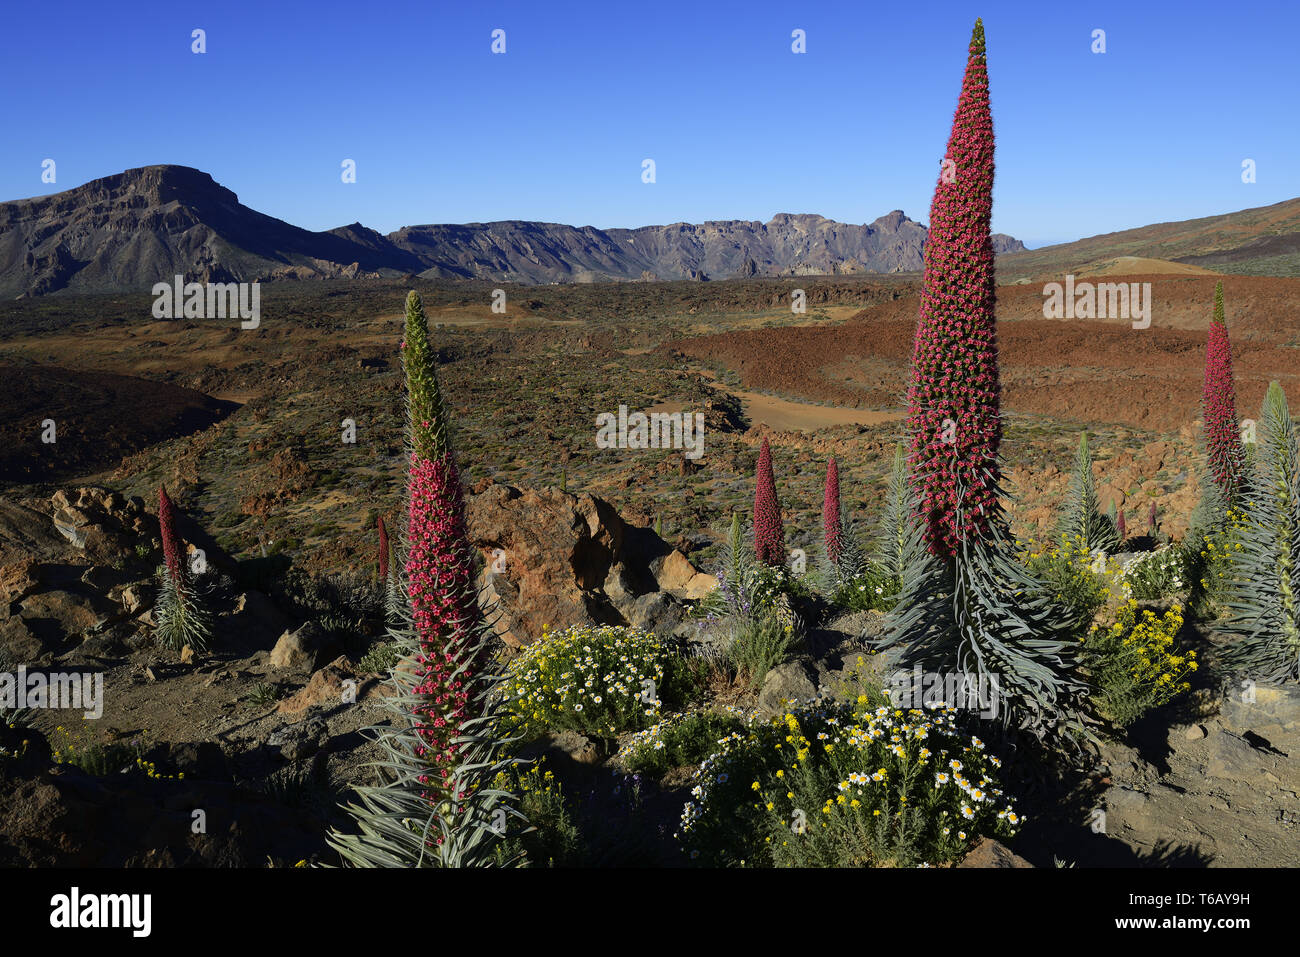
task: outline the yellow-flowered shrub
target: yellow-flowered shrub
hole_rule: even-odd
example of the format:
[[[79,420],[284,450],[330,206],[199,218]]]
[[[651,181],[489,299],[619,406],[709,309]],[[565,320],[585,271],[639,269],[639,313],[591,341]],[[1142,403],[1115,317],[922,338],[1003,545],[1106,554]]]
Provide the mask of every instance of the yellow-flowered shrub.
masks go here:
[[[1114,561],[1103,553],[1089,551],[1082,536],[1074,536],[1066,534],[1043,550],[1031,550],[1022,554],[1022,558],[1038,580],[1042,582],[1047,596],[1070,611],[1072,618],[1081,625],[1087,625],[1111,598],[1116,582],[1121,581],[1122,573]]]
[[[51,746],[51,758],[55,763],[76,766],[89,775],[104,776],[137,771],[152,779],[184,779],[184,772],[172,774],[160,772],[156,764],[145,757],[145,746],[142,740],[137,738],[128,743],[93,741],[85,726],[73,731],[61,725],[56,727]]]
[[[1117,727],[1126,727],[1148,710],[1166,703],[1191,687],[1187,679],[1197,668],[1196,651],[1179,651],[1174,642],[1184,623],[1182,607],[1176,604],[1159,617],[1151,610],[1139,611],[1137,601],[1131,599],[1120,606],[1114,623],[1110,627],[1095,624],[1083,642],[1083,661],[1095,690],[1094,699],[1101,714]]]
[[[998,785],[999,759],[987,753],[982,740],[958,730],[955,711],[881,708],[868,711],[845,704],[809,704],[766,722],[752,717],[743,730],[731,733],[699,768],[676,835],[692,862],[712,866],[787,866],[800,867],[909,866],[950,862],[961,857],[981,835],[1014,836],[1023,820]]]
[[[507,730],[529,739],[550,731],[575,731],[594,738],[611,739],[622,733],[651,726],[659,720],[670,655],[655,636],[631,627],[613,626],[576,626],[560,632],[544,631],[542,636],[510,663],[503,688]]]
[[[1242,539],[1248,528],[1249,518],[1245,506],[1237,506],[1226,509],[1224,521],[1207,534],[1184,545],[1183,552],[1193,590],[1189,600],[1195,613],[1200,617],[1215,618],[1221,612],[1224,596],[1236,573],[1235,564],[1243,548]]]
[[[500,842],[496,850],[499,863],[523,866],[573,866],[581,863],[583,854],[582,837],[572,818],[562,788],[552,772],[538,763],[525,766],[517,765],[496,775],[493,787],[516,794],[516,807],[527,822],[527,827],[516,829]]]

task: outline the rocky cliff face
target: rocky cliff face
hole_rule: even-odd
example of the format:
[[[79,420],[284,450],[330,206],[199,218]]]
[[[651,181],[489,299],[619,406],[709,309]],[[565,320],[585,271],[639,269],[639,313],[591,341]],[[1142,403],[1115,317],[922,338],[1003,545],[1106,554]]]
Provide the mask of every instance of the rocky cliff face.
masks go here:
[[[808,214],[779,214],[769,221],[714,221],[610,230],[518,221],[478,224],[409,226],[389,236],[395,245],[429,263],[427,276],[501,279],[522,282],[591,281],[641,279],[712,279],[920,271],[927,229],[896,210],[867,225],[851,225]],[[1020,241],[999,234],[993,239],[996,253],[1024,250]]]
[[[368,272],[398,274],[424,268],[420,263],[364,227],[350,227],[322,234],[304,230],[244,206],[233,193],[199,170],[177,166],[151,166],[100,179],[61,193],[0,204],[0,295],[11,297],[59,292],[149,291],[155,283],[181,273],[192,281],[252,281],[258,279],[357,276]]]
[[[192,281],[238,281],[389,276],[416,273],[432,278],[470,278],[529,283],[886,273],[921,270],[926,228],[896,210],[867,225],[844,224],[815,215],[779,214],[769,221],[715,221],[612,230],[525,221],[403,227],[386,237],[358,223],[315,233],[252,210],[203,171],[179,166],[152,166],[131,170],[50,196],[0,203],[0,297],[34,296],[58,292],[146,291],[180,273]],[[1001,235],[993,237],[997,253],[1023,250],[1021,242]]]

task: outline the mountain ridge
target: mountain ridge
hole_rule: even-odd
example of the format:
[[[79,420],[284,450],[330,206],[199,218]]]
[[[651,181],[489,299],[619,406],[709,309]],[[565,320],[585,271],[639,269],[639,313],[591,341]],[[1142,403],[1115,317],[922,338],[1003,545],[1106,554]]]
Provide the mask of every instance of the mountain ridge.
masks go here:
[[[356,222],[316,233],[242,205],[236,194],[199,169],[166,164],[134,168],[54,194],[0,203],[0,295],[12,298],[63,292],[104,292],[148,288],[179,273],[194,281],[268,281],[282,279],[389,277],[415,273],[425,278],[478,279],[531,283],[892,273],[920,270],[927,228],[896,209],[862,225],[842,223],[817,214],[776,213],[770,220],[719,220],[611,229],[521,220],[404,226],[386,235]],[[1019,240],[999,234],[993,238],[998,253],[1025,249]]]

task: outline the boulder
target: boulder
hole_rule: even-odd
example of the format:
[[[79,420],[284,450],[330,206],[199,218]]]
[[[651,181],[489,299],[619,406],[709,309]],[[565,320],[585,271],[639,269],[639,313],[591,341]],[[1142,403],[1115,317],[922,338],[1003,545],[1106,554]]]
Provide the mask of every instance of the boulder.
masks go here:
[[[330,641],[321,627],[315,621],[310,621],[292,631],[286,630],[280,637],[270,654],[270,664],[274,667],[293,670],[305,670],[315,668],[318,661],[326,656],[333,657],[332,652],[337,652],[334,642]]]
[[[280,702],[276,710],[283,714],[300,714],[313,707],[329,708],[343,704],[345,692],[351,688],[359,702],[363,695],[359,690],[360,680],[346,657],[341,656],[312,674],[307,686]]]
[[[995,839],[982,836],[974,847],[955,867],[960,868],[1033,868],[1031,863]]]
[[[516,646],[536,640],[545,625],[558,630],[572,625],[629,624],[669,631],[678,626],[680,602],[706,593],[713,584],[710,576],[701,576],[685,557],[648,528],[627,524],[608,501],[587,494],[575,495],[552,488],[533,489],[490,483],[467,501],[467,518],[472,541],[484,556],[486,597],[498,603],[497,631],[507,643]]]
[[[663,636],[671,635],[683,623],[684,609],[670,593],[659,591],[642,595],[620,609],[629,624],[641,630]]]
[[[45,562],[65,559],[73,554],[73,548],[62,535],[53,528],[48,511],[42,511],[32,506],[45,503],[37,502],[22,504],[0,497],[0,562],[6,565],[31,561]]]
[[[29,625],[22,617],[13,616],[0,622],[0,667],[21,664],[47,664],[52,658],[58,645],[48,645]]]
[[[654,560],[650,567],[660,590],[667,592],[680,599],[695,600],[702,598],[718,586],[716,577],[702,573],[679,551],[675,549],[666,555]]]
[[[1295,757],[1300,756],[1300,685],[1273,686],[1260,684],[1253,687],[1253,694],[1234,693],[1225,698],[1220,707],[1220,721],[1226,730],[1237,735],[1253,734],[1267,742],[1269,746],[1287,755]]]
[[[152,607],[156,594],[156,590],[154,586],[144,583],[138,583],[125,587],[120,594],[120,600],[126,612],[133,615],[137,614],[146,608]]]
[[[324,721],[317,717],[303,722],[287,724],[282,726],[267,737],[266,746],[277,751],[287,760],[296,761],[313,756],[323,748],[328,739],[328,732]]]
[[[23,599],[38,587],[40,576],[40,567],[34,559],[28,558],[0,565],[0,605],[8,605],[13,602]]]
[[[33,631],[49,646],[56,647],[79,638],[82,634],[95,628],[105,616],[118,610],[104,599],[78,592],[52,589],[31,594],[19,604],[19,614]]]
[[[571,762],[583,765],[590,765],[599,763],[602,757],[599,749],[593,740],[575,731],[568,730],[549,734],[524,746],[520,752],[520,756],[529,759],[544,756],[550,761],[558,761],[561,766]]]
[[[817,697],[817,687],[814,681],[814,676],[805,662],[796,659],[777,666],[769,671],[764,680],[758,699],[758,707],[761,712],[771,715],[779,714],[792,702],[806,703]]]

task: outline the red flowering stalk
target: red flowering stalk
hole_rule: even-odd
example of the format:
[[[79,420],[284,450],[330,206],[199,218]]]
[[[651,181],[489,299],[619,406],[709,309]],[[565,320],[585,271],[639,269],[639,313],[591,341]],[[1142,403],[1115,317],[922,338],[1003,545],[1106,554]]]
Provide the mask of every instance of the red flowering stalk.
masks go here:
[[[161,587],[155,607],[155,637],[165,647],[180,653],[187,645],[194,652],[207,651],[213,635],[213,620],[201,596],[188,579],[183,559],[184,545],[176,531],[176,518],[174,506],[164,487],[160,487],[158,512],[160,533],[164,554]]]
[[[1125,515],[1123,511],[1118,514],[1116,524],[1118,536],[1121,543],[1127,539],[1127,532]]]
[[[1000,394],[995,318],[994,260],[990,236],[994,149],[982,22],[976,20],[943,170],[934,194],[909,393],[910,469],[904,513],[912,519],[897,542],[902,569],[900,594],[874,647],[881,651],[903,644],[898,669],[961,675],[998,687],[999,718],[1042,737],[1057,728],[1088,737],[1081,715],[1087,688],[1077,674],[1073,619],[1052,599],[1050,591],[1017,560],[999,490]]]
[[[449,423],[436,376],[434,359],[420,297],[412,291],[407,298],[405,336],[402,352],[408,391],[408,424],[411,454],[408,476],[408,507],[406,581],[412,619],[421,652],[417,658],[418,680],[414,692],[422,702],[416,709],[418,730],[422,745],[417,753],[428,762],[433,772],[421,781],[446,792],[459,746],[453,743],[468,716],[476,669],[464,665],[462,650],[475,640],[479,613],[473,579],[472,547],[468,536],[462,487],[450,439]]]
[[[754,533],[756,557],[759,561],[772,566],[782,566],[785,561],[784,536],[779,504],[777,498],[770,450],[768,440],[764,438],[758,459],[754,511]]]
[[[379,515],[378,519],[379,553],[379,576],[382,584],[387,585],[389,578],[390,549],[388,537],[383,517]]]
[[[388,579],[390,631],[399,650],[399,663],[390,674],[396,693],[383,699],[393,721],[375,730],[383,755],[384,785],[356,787],[357,800],[346,807],[356,825],[355,833],[331,831],[328,840],[346,863],[360,867],[494,866],[506,822],[524,820],[510,794],[492,785],[515,761],[500,754],[511,741],[500,738],[500,678],[486,668],[495,634],[478,605],[462,487],[454,456],[447,413],[439,388],[420,297],[413,291],[407,297],[405,339],[401,347],[407,385],[410,456],[405,550],[396,548],[405,565]]]
[[[977,21],[940,179],[932,201],[910,387],[908,424],[912,439],[910,461],[920,497],[928,548],[938,557],[952,557],[966,537],[982,537],[998,499],[1000,427],[1000,389],[995,320],[994,258],[990,235],[994,158],[994,142],[982,22]]]
[[[826,473],[823,510],[824,539],[827,558],[834,568],[839,566],[841,555],[842,524],[838,472],[836,460],[833,456],[829,459]]]
[[[183,547],[175,528],[175,519],[174,506],[168,495],[164,486],[160,486],[158,516],[166,569],[175,587],[181,591],[184,587],[184,569],[181,556]]]
[[[1235,408],[1235,392],[1229,339],[1225,323],[1222,281],[1216,284],[1213,316],[1209,330],[1203,388],[1203,424],[1209,469],[1225,503],[1230,506],[1237,500],[1245,470],[1245,452]]]

